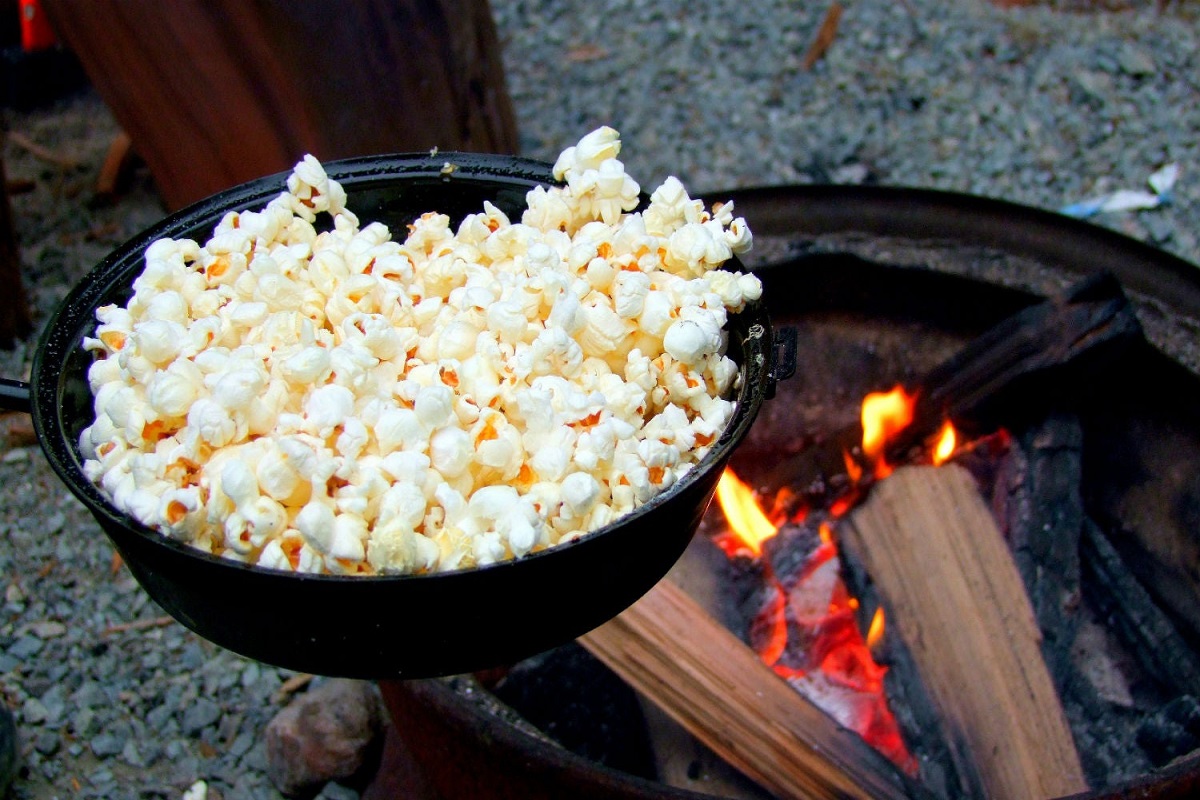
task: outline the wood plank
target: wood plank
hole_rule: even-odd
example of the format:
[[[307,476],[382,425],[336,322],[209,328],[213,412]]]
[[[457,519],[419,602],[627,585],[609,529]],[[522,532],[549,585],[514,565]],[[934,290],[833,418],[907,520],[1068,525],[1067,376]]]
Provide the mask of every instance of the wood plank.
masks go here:
[[[1067,721],[1040,651],[1041,636],[1025,588],[1001,535],[969,472],[957,465],[938,467],[903,467],[875,486],[869,499],[839,525],[843,546],[866,566],[887,609],[889,624],[911,651],[928,692],[950,736],[965,742],[989,797],[1038,799],[1082,792],[1088,789]]]
[[[696,737],[761,786],[781,798],[896,798],[922,796],[922,791],[852,732],[842,727],[776,676],[753,652],[670,581],[665,579],[624,613],[581,638],[580,643]]]

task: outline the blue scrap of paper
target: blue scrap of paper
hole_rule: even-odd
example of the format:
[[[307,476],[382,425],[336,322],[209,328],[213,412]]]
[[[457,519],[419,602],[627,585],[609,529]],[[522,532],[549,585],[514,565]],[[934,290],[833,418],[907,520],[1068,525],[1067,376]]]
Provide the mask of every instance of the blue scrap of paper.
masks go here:
[[[1155,172],[1148,178],[1147,183],[1152,191],[1123,189],[1080,202],[1068,205],[1060,209],[1060,213],[1082,219],[1105,213],[1151,209],[1170,202],[1172,190],[1179,176],[1180,170],[1178,163],[1170,163]]]

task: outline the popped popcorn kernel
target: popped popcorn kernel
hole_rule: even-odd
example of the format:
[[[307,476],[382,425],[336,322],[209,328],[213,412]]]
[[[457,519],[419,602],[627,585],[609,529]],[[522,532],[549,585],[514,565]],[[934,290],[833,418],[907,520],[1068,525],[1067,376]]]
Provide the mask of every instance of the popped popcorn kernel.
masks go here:
[[[716,269],[753,245],[751,231],[729,202],[708,209],[671,176],[646,197],[621,161],[618,131],[602,126],[562,152],[552,170],[560,185],[532,188],[519,216],[488,202],[456,224],[437,210],[422,214],[397,236],[380,222],[362,223],[346,206],[346,192],[311,155],[296,163],[284,190],[262,209],[225,213],[207,242],[165,239],[151,243],[127,304],[100,306],[93,335],[84,338],[96,419],[78,438],[85,474],[123,511],[167,536],[228,559],[288,572],[372,575],[425,573],[488,565],[575,540],[625,515],[680,480],[706,454],[733,417],[739,368],[726,354],[726,319],[762,295],[755,275]]]

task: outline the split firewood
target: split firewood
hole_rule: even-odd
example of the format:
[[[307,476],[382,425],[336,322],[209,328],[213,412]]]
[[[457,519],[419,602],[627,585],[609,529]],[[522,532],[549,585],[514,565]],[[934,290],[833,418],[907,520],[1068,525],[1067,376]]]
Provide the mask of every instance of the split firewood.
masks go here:
[[[668,580],[664,580],[624,613],[578,640],[593,654],[697,738],[761,786],[781,798],[905,798],[926,796],[926,792],[849,730],[841,726],[774,674],[751,650]]]
[[[871,497],[841,525],[842,546],[863,564],[887,610],[888,622],[910,651],[949,737],[964,745],[957,752],[974,763],[964,771],[978,773],[988,797],[1039,799],[1079,793],[1088,788],[1065,715],[1040,651],[1041,636],[1025,588],[1001,534],[970,473],[958,466],[904,467],[874,487]]]

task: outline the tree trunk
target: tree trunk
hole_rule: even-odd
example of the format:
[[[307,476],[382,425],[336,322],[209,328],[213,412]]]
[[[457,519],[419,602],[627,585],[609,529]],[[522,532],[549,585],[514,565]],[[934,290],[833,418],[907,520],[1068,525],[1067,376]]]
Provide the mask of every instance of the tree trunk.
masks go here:
[[[383,153],[446,150],[516,153],[518,137],[488,0],[315,0],[298,4],[283,0],[189,0],[165,4],[150,0],[45,0],[44,6],[59,35],[78,56],[92,82],[148,166],[168,207],[177,208],[238,183],[291,168],[307,152],[322,160]]]

